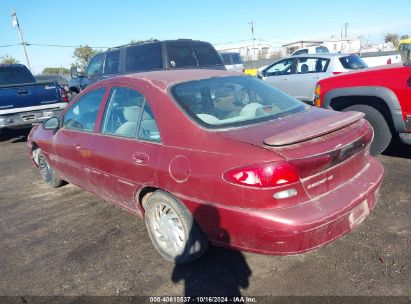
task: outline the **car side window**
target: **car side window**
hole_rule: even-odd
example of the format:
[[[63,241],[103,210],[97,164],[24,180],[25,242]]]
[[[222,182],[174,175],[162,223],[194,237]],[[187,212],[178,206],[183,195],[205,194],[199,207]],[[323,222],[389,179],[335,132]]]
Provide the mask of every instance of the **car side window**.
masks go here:
[[[295,60],[293,59],[284,59],[286,60],[282,60],[276,63],[266,70],[267,77],[268,76],[286,75],[294,73],[293,72],[293,69]]]
[[[136,138],[137,132],[138,122],[140,118],[141,112],[145,99],[143,95],[132,89],[124,87],[114,87],[111,91],[104,113],[101,133],[130,138]]]
[[[63,118],[63,128],[66,129],[77,130],[87,132],[93,132],[101,102],[104,96],[105,92],[105,88],[100,88],[86,94],[78,99],[76,103],[68,109]]]
[[[106,53],[106,57],[104,69],[104,74],[115,74],[119,72],[120,54],[120,50],[114,50],[116,51],[111,51]]]
[[[325,72],[328,62],[328,60],[323,58],[298,58],[296,68],[296,72],[297,74],[316,73]]]
[[[158,128],[158,127],[153,114],[152,111],[147,103],[145,103],[143,113],[141,118],[141,122],[139,127],[138,138],[143,140],[156,142],[160,142],[161,140],[160,134]]]
[[[96,54],[91,60],[86,70],[86,73],[85,73],[87,77],[94,77],[100,75],[101,73],[102,62],[103,54]]]

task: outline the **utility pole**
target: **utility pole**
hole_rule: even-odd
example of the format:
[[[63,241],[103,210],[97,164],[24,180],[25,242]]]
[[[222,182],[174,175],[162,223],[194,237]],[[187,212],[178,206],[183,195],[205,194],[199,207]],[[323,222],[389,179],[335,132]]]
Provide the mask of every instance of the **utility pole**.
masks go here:
[[[17,27],[19,36],[20,38],[21,44],[23,47],[26,59],[28,69],[31,70],[31,68],[27,52],[26,48],[26,44],[24,41],[24,40],[20,26],[18,20],[17,15],[15,10],[13,10],[12,17],[12,21],[13,27]]]
[[[345,37],[347,40],[347,30],[349,25],[350,24],[346,22],[347,23],[344,23],[345,33]]]
[[[253,45],[253,60],[255,60],[255,41],[254,26],[254,21],[252,21],[248,24],[251,26],[251,30]]]

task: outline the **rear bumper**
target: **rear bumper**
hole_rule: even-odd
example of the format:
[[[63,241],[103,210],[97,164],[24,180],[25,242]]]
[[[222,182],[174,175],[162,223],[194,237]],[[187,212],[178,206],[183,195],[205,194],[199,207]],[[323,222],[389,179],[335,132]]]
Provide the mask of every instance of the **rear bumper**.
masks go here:
[[[16,128],[25,126],[29,126],[36,123],[40,123],[49,118],[54,116],[58,116],[63,109],[43,109],[45,110],[32,111],[20,113],[17,113],[9,115],[0,115],[0,128]]]
[[[377,160],[371,159],[370,164],[351,180],[336,190],[320,197],[288,208],[265,210],[248,210],[239,208],[213,207],[183,200],[209,238],[212,243],[223,246],[241,250],[265,254],[284,255],[301,253],[311,250],[328,243],[350,231],[363,221],[376,204],[378,195],[378,191],[382,182],[383,167]],[[211,214],[218,215],[216,220]]]

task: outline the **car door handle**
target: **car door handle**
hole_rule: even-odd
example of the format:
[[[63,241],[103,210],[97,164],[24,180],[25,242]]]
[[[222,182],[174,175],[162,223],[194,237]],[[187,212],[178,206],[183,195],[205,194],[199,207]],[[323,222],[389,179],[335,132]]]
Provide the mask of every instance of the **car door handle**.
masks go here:
[[[313,79],[319,79],[321,77],[317,76],[313,76]]]
[[[82,145],[80,143],[76,143],[73,145],[75,149],[79,151],[80,150],[82,149]]]
[[[289,78],[283,77],[285,78],[281,78],[281,80],[287,80]]]
[[[134,163],[138,165],[145,165],[147,164],[149,160],[149,156],[147,154],[143,153],[134,153],[132,157]]]

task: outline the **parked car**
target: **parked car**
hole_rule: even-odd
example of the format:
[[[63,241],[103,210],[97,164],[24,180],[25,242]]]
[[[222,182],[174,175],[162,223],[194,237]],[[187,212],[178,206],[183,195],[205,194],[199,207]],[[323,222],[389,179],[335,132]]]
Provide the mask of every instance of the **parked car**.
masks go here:
[[[258,76],[275,87],[296,98],[312,105],[314,101],[315,89],[316,84],[319,80],[344,72],[366,68],[367,66],[358,55],[338,54],[313,54],[311,55],[298,55],[279,60],[268,66],[260,72]]]
[[[257,78],[224,71],[200,70],[161,71],[128,75],[103,80],[90,86],[73,100],[59,118],[52,118],[32,130],[28,137],[29,152],[46,183],[54,188],[60,186],[63,180],[76,185],[130,211],[144,217],[149,235],[157,251],[168,260],[178,263],[187,263],[203,254],[209,241],[213,244],[251,252],[281,255],[299,253],[314,249],[335,239],[356,227],[375,206],[383,172],[383,166],[369,155],[369,145],[373,135],[372,129],[359,112],[337,112],[308,106],[271,86]]]
[[[320,46],[316,45],[318,46],[312,46],[298,49],[291,54],[291,56],[307,54],[320,54],[329,53],[329,49],[325,46]]]
[[[55,81],[37,83],[32,74],[27,67],[21,64],[0,64],[0,131],[4,128],[24,128],[29,127],[34,123],[41,122],[47,118],[58,115],[58,112],[66,107],[68,99],[65,91],[60,88]]]
[[[116,47],[95,55],[90,61],[85,71],[84,75],[78,72],[76,67],[71,68],[71,75],[72,79],[69,82],[69,88],[70,92],[77,94],[91,84],[101,79],[120,74],[161,70],[190,69],[211,69],[224,70],[225,68],[221,58],[216,50],[210,43],[188,39],[159,41],[158,40]]]
[[[244,71],[244,67],[241,58],[240,54],[236,52],[223,52],[225,53],[220,53],[220,55],[222,59],[225,66],[226,70],[231,71],[243,73]]]
[[[68,91],[68,81],[63,75],[57,74],[42,74],[40,75],[35,75],[34,77],[37,82],[53,81],[57,82],[60,86]]]
[[[411,66],[401,63],[376,68],[372,68],[360,71],[343,74],[319,81],[316,88],[316,97],[315,104],[319,107],[341,111],[357,111],[365,113],[365,117],[373,127],[375,134],[374,139],[371,145],[371,155],[377,155],[383,152],[389,145],[393,137],[399,136],[402,141],[407,144],[411,144],[411,105],[410,101],[411,95],[411,83],[410,79],[411,71]]]

